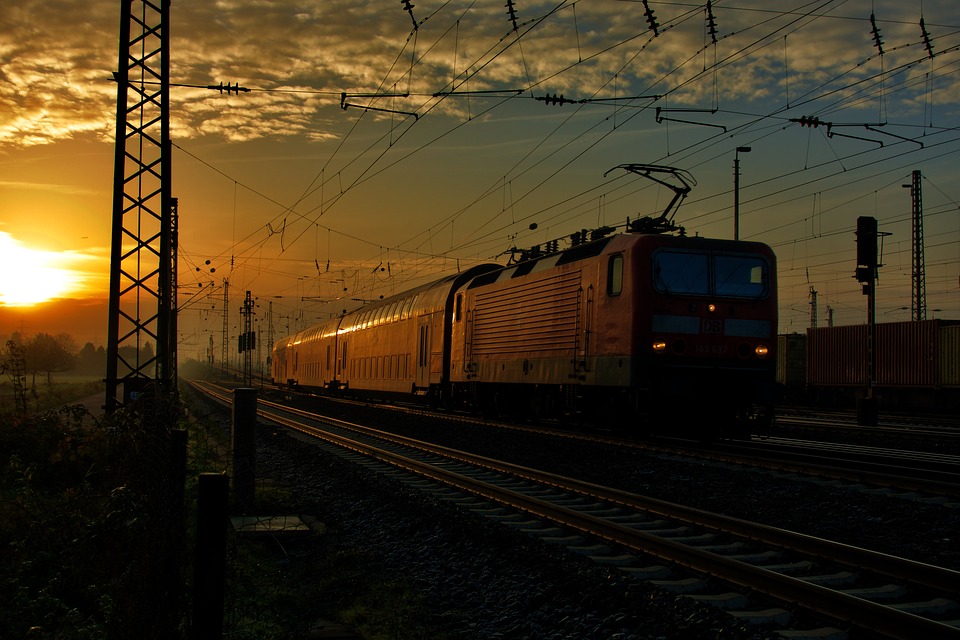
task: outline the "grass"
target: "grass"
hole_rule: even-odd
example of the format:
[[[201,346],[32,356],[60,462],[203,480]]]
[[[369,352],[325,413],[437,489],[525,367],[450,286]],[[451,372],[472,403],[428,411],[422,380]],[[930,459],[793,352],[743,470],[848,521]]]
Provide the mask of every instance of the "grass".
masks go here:
[[[158,498],[166,491],[151,478],[151,470],[168,468],[163,428],[158,434],[154,416],[120,412],[91,426],[81,421],[86,411],[63,406],[104,390],[101,382],[81,379],[38,390],[35,407],[57,407],[56,411],[37,410],[21,417],[0,406],[0,549],[0,603],[0,638],[71,640],[137,638],[165,640],[189,637],[197,477],[203,472],[229,470],[228,409],[193,408],[176,426],[187,429],[187,471],[185,481],[185,529],[171,531],[169,505]],[[377,561],[351,548],[340,531],[318,533],[251,537],[228,532],[225,619],[225,632],[230,638],[268,640],[304,637],[322,619],[350,626],[368,640],[415,640],[436,637],[424,630],[420,597],[401,581],[381,574]],[[304,503],[291,487],[259,478],[253,513],[280,515],[308,513],[316,507]]]
[[[422,640],[439,637],[426,627],[420,595],[405,584],[382,573],[378,561],[352,548],[335,526],[323,532],[262,535],[229,534],[225,634],[231,638],[273,640],[305,637],[321,621],[332,621],[350,628],[367,640]],[[224,457],[229,448],[223,424],[227,409],[208,411],[202,403],[185,394],[195,422],[191,427],[191,444],[208,446],[207,471],[230,464]],[[254,504],[248,511],[249,515],[324,515],[313,513],[317,506],[305,502],[291,486],[261,476],[257,481]]]
[[[65,376],[54,381],[52,385],[47,385],[45,381],[38,381],[34,388],[26,388],[27,402],[30,412],[35,414],[58,409],[67,404],[75,402],[99,393],[105,394],[105,383],[100,379],[93,376]],[[15,400],[12,382],[5,380],[0,383],[0,415],[11,413],[15,410]]]

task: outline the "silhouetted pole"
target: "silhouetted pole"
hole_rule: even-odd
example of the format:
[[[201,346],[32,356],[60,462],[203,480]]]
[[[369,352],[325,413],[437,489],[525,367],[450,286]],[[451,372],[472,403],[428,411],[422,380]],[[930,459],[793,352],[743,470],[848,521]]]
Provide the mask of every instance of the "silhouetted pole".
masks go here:
[[[257,417],[257,390],[253,388],[236,388],[234,392],[232,426],[233,466],[233,487],[234,497],[245,511],[253,506],[255,491],[255,432]]]
[[[874,395],[874,388],[876,380],[876,315],[875,306],[876,284],[878,265],[878,229],[877,220],[872,217],[862,216],[857,219],[857,262],[856,277],[863,286],[863,294],[867,296],[867,325],[866,346],[868,370],[866,396],[857,404],[858,424],[865,426],[877,426],[878,422],[877,399]]]
[[[734,240],[739,240],[739,206],[740,168],[739,153],[751,152],[751,147],[746,146],[736,147],[734,170]]]
[[[201,473],[198,480],[196,551],[194,573],[194,598],[192,640],[221,640],[223,633],[223,618],[225,593],[226,547],[226,533],[228,510],[228,477],[223,473]]]

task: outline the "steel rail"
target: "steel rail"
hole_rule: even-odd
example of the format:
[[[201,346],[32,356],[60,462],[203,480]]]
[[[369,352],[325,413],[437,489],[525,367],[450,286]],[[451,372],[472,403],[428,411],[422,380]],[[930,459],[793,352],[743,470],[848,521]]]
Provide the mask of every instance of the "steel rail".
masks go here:
[[[960,630],[939,622],[678,542],[663,538],[507,488],[499,486],[343,436],[331,433],[273,413],[280,411],[358,431],[426,452],[545,484],[623,506],[693,523],[775,546],[783,547],[952,594],[960,582],[960,572],[684,506],[491,459],[397,435],[265,401],[272,411],[258,408],[258,416],[454,487],[605,539],[635,551],[652,555],[699,573],[708,574],[783,602],[798,605],[840,621],[848,622],[886,637],[910,640],[919,637],[960,637]]]

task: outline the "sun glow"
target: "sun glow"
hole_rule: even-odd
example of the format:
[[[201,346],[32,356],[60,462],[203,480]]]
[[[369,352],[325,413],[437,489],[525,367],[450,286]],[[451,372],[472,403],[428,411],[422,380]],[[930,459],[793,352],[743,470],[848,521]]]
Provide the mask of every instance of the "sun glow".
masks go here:
[[[79,287],[81,278],[77,273],[57,265],[64,263],[63,255],[56,252],[36,250],[25,247],[6,233],[0,231],[0,306],[29,306],[61,297]]]

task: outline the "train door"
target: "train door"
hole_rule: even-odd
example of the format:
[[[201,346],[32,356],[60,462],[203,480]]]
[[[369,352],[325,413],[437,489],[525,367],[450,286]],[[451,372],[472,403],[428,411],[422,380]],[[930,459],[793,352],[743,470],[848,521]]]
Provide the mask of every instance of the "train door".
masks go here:
[[[425,388],[429,386],[430,382],[430,316],[422,316],[418,318],[418,335],[415,380],[415,386],[419,388]]]

